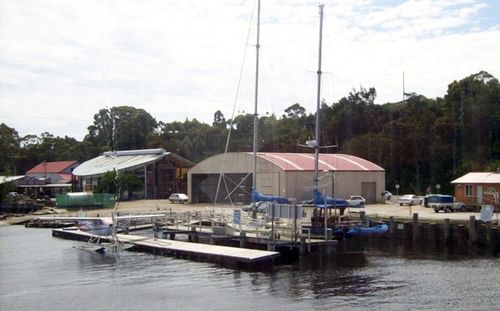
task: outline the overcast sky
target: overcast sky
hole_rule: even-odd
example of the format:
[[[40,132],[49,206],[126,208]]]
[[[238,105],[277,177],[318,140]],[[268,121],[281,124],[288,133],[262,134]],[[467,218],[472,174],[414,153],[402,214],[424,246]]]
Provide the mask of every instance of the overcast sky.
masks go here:
[[[151,0],[147,1],[103,0],[0,0],[0,122],[16,129],[20,136],[48,132],[57,136],[68,136],[82,140],[93,121],[93,115],[103,108],[125,105],[146,109],[157,121],[171,122],[196,119],[211,124],[215,111],[221,110],[227,119],[231,118],[232,111],[253,113],[255,69],[256,0]],[[484,70],[500,79],[500,1],[460,0],[438,1],[391,1],[348,0],[344,1],[324,1],[323,60],[322,98],[331,103],[347,95],[353,89],[375,87],[378,93],[377,104],[402,100],[404,71],[405,75],[405,90],[432,98],[445,96],[448,83]],[[314,113],[316,105],[316,72],[318,64],[319,14],[318,1],[296,0],[262,0],[259,99],[259,114],[274,113],[279,117],[287,107],[299,102],[310,113]],[[241,85],[238,93],[238,84],[241,69]]]

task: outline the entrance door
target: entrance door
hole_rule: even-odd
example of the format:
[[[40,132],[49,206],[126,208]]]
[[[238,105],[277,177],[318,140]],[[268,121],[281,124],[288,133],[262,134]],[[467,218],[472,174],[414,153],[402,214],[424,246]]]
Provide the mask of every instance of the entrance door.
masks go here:
[[[476,202],[478,204],[483,204],[483,187],[479,185],[478,185],[476,189],[477,193],[476,194],[476,199],[477,197]]]
[[[365,198],[367,203],[376,203],[376,182],[362,182],[361,185],[361,195]]]

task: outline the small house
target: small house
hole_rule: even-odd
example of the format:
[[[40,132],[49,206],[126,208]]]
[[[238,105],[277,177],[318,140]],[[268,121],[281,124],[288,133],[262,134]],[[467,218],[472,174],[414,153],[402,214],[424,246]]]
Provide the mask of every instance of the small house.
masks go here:
[[[493,205],[498,203],[498,195],[500,191],[500,169],[495,172],[472,172],[456,179],[451,182],[454,186],[456,200],[472,206],[477,206],[485,204],[488,205]]]
[[[41,194],[53,197],[58,193],[65,193],[71,191],[73,182],[72,170],[80,164],[76,161],[57,161],[55,162],[42,162],[26,172],[25,177],[17,183],[18,188],[20,188],[22,193],[31,194]]]

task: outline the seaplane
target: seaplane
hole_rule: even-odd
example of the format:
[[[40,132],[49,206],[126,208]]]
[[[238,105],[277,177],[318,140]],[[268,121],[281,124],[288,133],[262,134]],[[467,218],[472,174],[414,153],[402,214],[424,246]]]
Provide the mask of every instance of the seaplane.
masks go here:
[[[154,214],[134,215],[118,216],[114,213],[109,217],[88,217],[84,216],[64,217],[39,217],[40,220],[53,220],[70,221],[76,223],[75,227],[66,228],[66,230],[78,230],[89,234],[89,238],[86,243],[74,245],[73,247],[80,250],[94,252],[102,254],[109,253],[116,254],[120,251],[132,247],[132,245],[123,242],[118,239],[117,234],[120,231],[126,231],[127,227],[120,226],[118,222],[123,222],[140,219],[151,219],[152,223],[157,218],[165,217],[165,214]]]

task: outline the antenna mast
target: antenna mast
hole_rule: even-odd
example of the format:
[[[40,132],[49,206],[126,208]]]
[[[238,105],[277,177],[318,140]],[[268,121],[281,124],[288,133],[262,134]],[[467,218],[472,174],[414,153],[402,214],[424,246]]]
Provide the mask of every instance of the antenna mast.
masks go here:
[[[256,191],[256,178],[257,162],[258,140],[258,91],[259,69],[259,60],[260,38],[260,0],[258,0],[257,17],[257,32],[256,55],[256,68],[255,85],[254,108],[254,124],[253,143],[253,157],[254,155],[253,163],[252,186],[252,191]]]
[[[315,151],[315,165],[314,186],[316,191],[320,190],[318,186],[319,180],[319,148],[320,144],[319,119],[320,108],[321,94],[321,77],[322,73],[321,69],[322,51],[322,39],[323,17],[323,12],[324,4],[319,5],[320,11],[320,20],[319,43],[319,56],[318,60],[317,83],[317,107],[316,112],[315,139],[315,143],[314,147]]]
[[[403,102],[405,99],[405,73],[403,70],[402,76],[402,80],[403,94]]]

